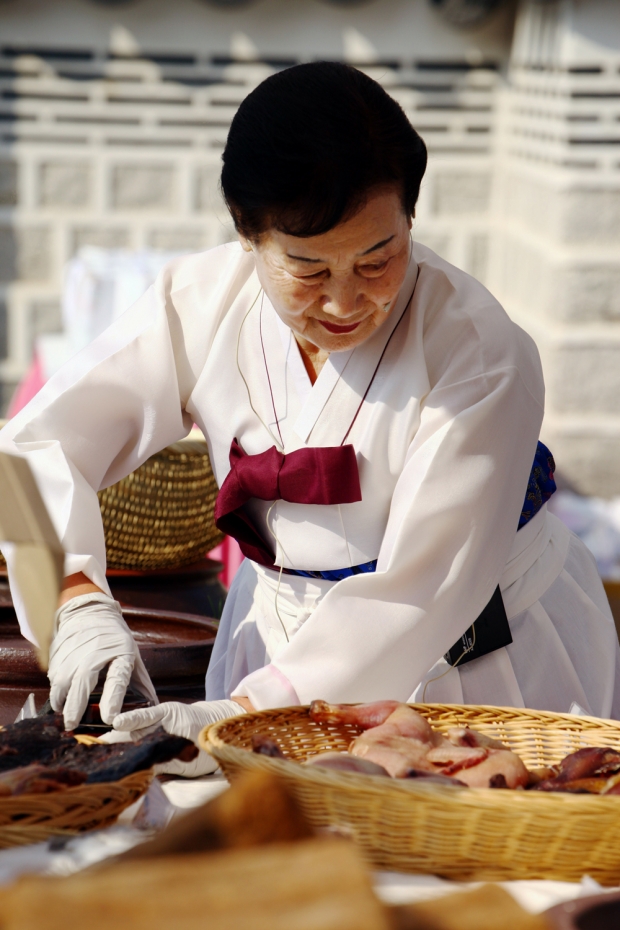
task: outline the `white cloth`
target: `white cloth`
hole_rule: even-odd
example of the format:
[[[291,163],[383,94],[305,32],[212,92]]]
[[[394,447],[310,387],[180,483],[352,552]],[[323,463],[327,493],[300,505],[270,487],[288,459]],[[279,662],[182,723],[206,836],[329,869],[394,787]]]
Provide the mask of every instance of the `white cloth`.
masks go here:
[[[277,536],[276,564],[307,570],[335,569],[379,559],[377,573],[351,577],[331,586],[293,636],[257,667],[243,644],[255,634],[242,632],[256,569],[246,565],[229,599],[210,671],[209,697],[228,698],[234,694],[220,691],[222,643],[231,651],[230,663],[246,674],[233,684],[235,696],[249,695],[258,708],[317,698],[346,701],[407,698],[486,605],[509,560],[543,414],[544,389],[537,349],[481,284],[416,243],[404,285],[385,324],[355,350],[331,354],[314,385],[297,390],[304,377],[294,336],[283,340],[274,307],[261,294],[252,256],[232,243],[212,251],[171,262],[145,296],[57,374],[0,435],[0,448],[27,456],[67,553],[66,573],[81,571],[106,591],[104,542],[96,492],[133,470],[151,454],[186,434],[194,421],[205,433],[218,485],[228,475],[230,443],[235,436],[248,454],[261,453],[274,444],[275,420],[261,343],[261,332],[285,453],[306,446],[338,445],[345,437],[391,332],[408,304],[419,267],[416,290],[349,436],[357,455],[363,501],[349,505],[319,506],[254,501],[246,508],[267,541]],[[583,604],[601,597],[586,586],[593,580],[582,572],[585,587],[578,612],[574,607],[566,619],[578,651],[604,657],[591,673],[613,690],[615,651],[610,650],[607,626],[599,649],[600,608],[592,619]],[[572,656],[564,638],[545,640],[548,650]],[[610,713],[611,707],[591,706],[593,713]]]
[[[417,702],[492,704],[567,712],[574,701],[592,715],[608,717],[620,709],[616,683],[620,678],[616,632],[603,589],[590,553],[585,545],[544,507],[517,535],[500,583],[514,643],[458,668],[450,668],[442,657],[427,673],[408,699]],[[220,625],[220,631],[207,677],[207,698],[215,699],[218,694],[248,691],[250,699],[258,702],[259,696],[242,684],[249,674],[274,662],[287,643],[311,616],[335,582],[283,575],[278,586],[278,574],[246,560],[234,580]],[[296,694],[286,691],[286,680],[281,679],[281,703],[296,703]]]

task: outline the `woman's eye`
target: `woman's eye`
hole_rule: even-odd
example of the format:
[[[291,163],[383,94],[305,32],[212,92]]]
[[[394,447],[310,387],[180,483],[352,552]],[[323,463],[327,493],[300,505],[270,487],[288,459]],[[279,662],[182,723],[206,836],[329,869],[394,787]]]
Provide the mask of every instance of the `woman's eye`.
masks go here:
[[[323,277],[325,274],[325,270],[323,270],[307,275],[303,275],[295,276],[300,280],[305,281],[309,281],[316,280]]]
[[[382,273],[388,265],[388,260],[379,263],[367,264],[360,266],[359,270],[361,274],[370,276]]]

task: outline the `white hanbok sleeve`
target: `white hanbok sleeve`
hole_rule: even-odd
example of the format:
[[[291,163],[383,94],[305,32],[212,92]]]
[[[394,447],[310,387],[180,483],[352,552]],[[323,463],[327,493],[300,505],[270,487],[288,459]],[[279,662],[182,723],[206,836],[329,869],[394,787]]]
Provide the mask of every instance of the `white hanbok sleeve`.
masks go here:
[[[376,573],[356,575],[335,584],[292,639],[279,650],[269,665],[248,675],[233,692],[246,697],[259,709],[322,698],[337,703],[386,699],[407,700],[430,667],[454,644],[485,607],[499,581],[514,540],[542,420],[544,388],[536,348],[519,330],[510,335],[517,347],[510,361],[461,379],[448,372],[434,386],[423,403],[420,423],[395,489]]]
[[[107,593],[105,544],[97,492],[129,474],[155,452],[188,434],[193,422],[183,407],[192,385],[192,374],[183,349],[183,335],[169,295],[171,270],[167,268],[146,294],[90,345],[65,365],[0,433],[0,449],[27,458],[66,554],[65,575],[82,572]],[[15,603],[23,634],[32,640],[20,602]],[[12,546],[5,543],[2,548],[11,578]]]

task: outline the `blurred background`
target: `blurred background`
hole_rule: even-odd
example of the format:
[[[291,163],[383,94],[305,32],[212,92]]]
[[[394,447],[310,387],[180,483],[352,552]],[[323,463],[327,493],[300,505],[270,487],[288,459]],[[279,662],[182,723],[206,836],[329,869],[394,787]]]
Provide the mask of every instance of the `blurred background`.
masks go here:
[[[220,158],[230,122],[242,98],[268,74],[299,62],[325,58],[349,61],[380,81],[401,104],[428,145],[430,158],[413,235],[486,284],[515,320],[533,335],[541,351],[547,384],[547,410],[543,438],[555,454],[562,491],[553,502],[557,512],[588,542],[606,578],[620,577],[620,5],[614,0],[174,0],[0,0],[0,416],[12,415],[64,361],[95,336],[142,293],[170,255],[210,248],[235,236],[218,191]]]

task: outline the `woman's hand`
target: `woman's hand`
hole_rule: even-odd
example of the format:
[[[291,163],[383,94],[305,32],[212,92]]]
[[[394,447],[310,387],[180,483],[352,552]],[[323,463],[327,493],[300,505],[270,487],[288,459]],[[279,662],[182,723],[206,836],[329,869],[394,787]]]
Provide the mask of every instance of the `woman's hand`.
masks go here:
[[[178,702],[167,702],[154,707],[134,710],[118,715],[114,720],[114,733],[121,732],[127,733],[132,741],[139,740],[161,726],[168,733],[183,737],[196,743],[200,732],[207,726],[218,721],[239,715],[245,711],[239,703],[227,700],[185,704]],[[191,762],[182,762],[177,758],[154,768],[157,773],[180,775],[186,777],[197,777],[215,772],[219,764],[206,752],[200,749],[198,757]]]
[[[238,704],[247,712],[253,712],[256,710],[250,701],[247,697],[239,697],[235,696],[234,701]]]
[[[55,711],[64,710],[65,728],[71,731],[79,724],[102,669],[109,665],[100,705],[101,718],[109,724],[121,710],[126,691],[130,682],[136,690],[154,704],[158,703],[157,696],[132,634],[123,617],[120,606],[113,598],[97,590],[74,596],[59,609],[56,615],[56,633],[51,645],[48,676],[50,681],[50,702]]]

